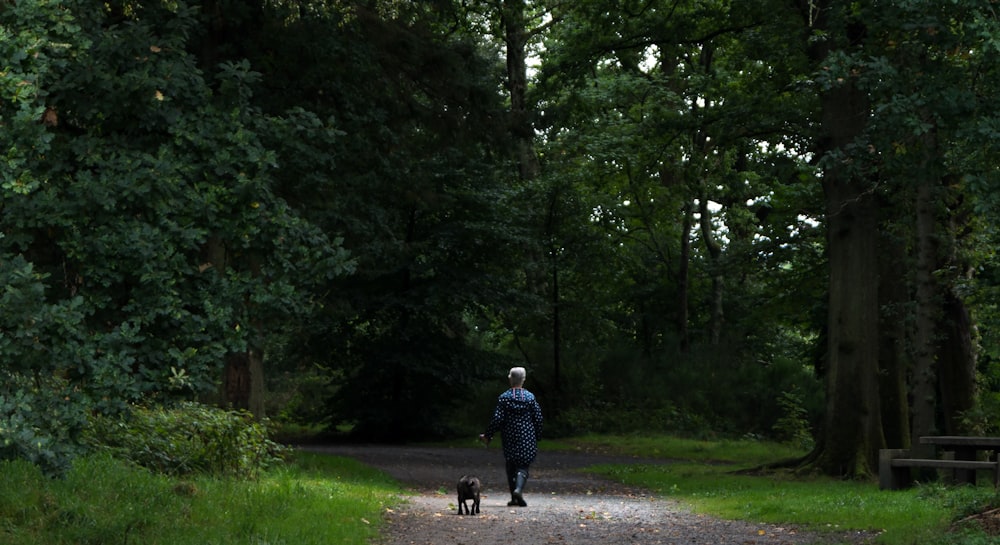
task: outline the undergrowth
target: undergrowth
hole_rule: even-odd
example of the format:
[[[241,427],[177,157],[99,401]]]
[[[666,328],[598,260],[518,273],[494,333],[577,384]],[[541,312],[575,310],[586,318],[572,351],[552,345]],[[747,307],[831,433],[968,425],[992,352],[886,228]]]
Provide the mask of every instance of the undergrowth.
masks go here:
[[[80,457],[62,478],[54,479],[44,476],[38,467],[22,461],[0,462],[0,542],[21,545],[95,545],[141,543],[145,545],[288,545],[367,544],[376,536],[383,512],[400,492],[398,485],[384,475],[347,458],[301,453],[290,464],[263,472],[256,481],[198,474],[182,478],[163,475],[104,454]]]

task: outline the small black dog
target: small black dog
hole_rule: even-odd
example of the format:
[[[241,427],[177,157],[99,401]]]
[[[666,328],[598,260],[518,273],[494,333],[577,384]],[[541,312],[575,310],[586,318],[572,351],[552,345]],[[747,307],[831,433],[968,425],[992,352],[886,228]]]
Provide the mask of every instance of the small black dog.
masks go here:
[[[458,502],[458,514],[462,515],[464,506],[466,515],[480,514],[480,493],[481,485],[480,481],[477,477],[465,475],[461,477],[457,484]],[[471,499],[473,503],[471,512],[466,502]]]

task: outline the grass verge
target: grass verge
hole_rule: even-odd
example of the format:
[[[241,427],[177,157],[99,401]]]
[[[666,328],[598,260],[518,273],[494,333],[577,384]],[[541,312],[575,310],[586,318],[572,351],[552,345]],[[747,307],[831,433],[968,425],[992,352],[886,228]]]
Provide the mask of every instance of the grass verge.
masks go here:
[[[592,436],[553,442],[548,448],[585,450],[675,460],[672,464],[638,464],[597,466],[593,471],[628,484],[645,487],[665,496],[679,500],[698,512],[724,518],[776,524],[793,524],[806,529],[821,531],[863,530],[880,532],[876,543],[887,545],[977,545],[998,542],[978,530],[948,532],[953,521],[1000,503],[1000,497],[991,485],[975,487],[951,487],[933,484],[900,491],[882,491],[874,481],[849,481],[778,471],[759,476],[747,474],[746,470],[771,462],[798,457],[805,453],[790,447],[749,440],[696,441],[669,437]]]
[[[19,462],[0,462],[0,543],[16,543],[20,545],[84,545],[141,543],[151,545],[316,545],[334,543],[364,545],[376,536],[384,512],[401,492],[399,486],[385,475],[346,458],[298,452],[295,461],[254,481],[204,477],[181,480],[157,475],[101,455],[79,459],[64,479],[48,479],[30,464]]]

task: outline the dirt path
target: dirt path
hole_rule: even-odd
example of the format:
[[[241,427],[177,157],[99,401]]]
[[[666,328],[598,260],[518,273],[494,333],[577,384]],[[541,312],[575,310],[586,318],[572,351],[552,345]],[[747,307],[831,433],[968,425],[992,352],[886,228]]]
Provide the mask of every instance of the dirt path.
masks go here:
[[[388,513],[381,545],[542,545],[555,544],[578,545],[682,545],[795,545],[840,543],[861,544],[869,541],[873,535],[864,533],[815,534],[792,527],[719,520],[692,513],[676,502],[579,471],[583,467],[606,463],[666,463],[661,461],[580,453],[542,452],[532,468],[532,474],[525,492],[526,508],[506,507],[509,495],[505,480],[502,456],[498,449],[364,446],[325,446],[307,448],[312,451],[351,457],[386,472],[411,489],[413,493],[401,507]],[[482,480],[484,492],[479,516],[457,516],[455,484],[462,474],[475,474]]]

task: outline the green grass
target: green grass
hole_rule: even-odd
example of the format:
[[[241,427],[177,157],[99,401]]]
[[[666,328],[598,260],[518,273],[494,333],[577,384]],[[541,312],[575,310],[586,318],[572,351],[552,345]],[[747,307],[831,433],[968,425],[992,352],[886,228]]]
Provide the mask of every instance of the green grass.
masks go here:
[[[539,442],[542,450],[570,450],[605,453],[674,460],[690,460],[708,463],[719,462],[738,463],[748,465],[759,465],[777,460],[795,458],[805,454],[800,450],[787,445],[760,441],[723,439],[710,441],[661,436],[643,436],[633,435],[623,436],[589,435],[571,439]]]
[[[22,545],[93,545],[139,543],[150,545],[274,545],[367,544],[376,536],[385,510],[398,500],[400,487],[382,474],[346,458],[300,453],[294,462],[253,482],[219,478],[170,479],[102,456],[79,459],[65,479],[48,479],[29,464],[18,462],[0,462],[0,542]]]
[[[992,486],[984,485],[976,488],[927,485],[901,491],[881,491],[875,481],[848,481],[780,471],[754,476],[743,470],[805,454],[790,447],[757,441],[696,441],[669,437],[597,436],[556,442],[546,448],[594,451],[677,460],[670,464],[609,465],[591,468],[596,472],[631,485],[643,486],[667,497],[679,500],[697,512],[725,518],[767,523],[790,524],[817,531],[872,530],[880,532],[877,542],[886,545],[968,544],[995,543],[981,534],[947,534],[952,521],[1000,500]]]
[[[182,480],[158,475],[103,456],[80,458],[64,479],[47,479],[35,466],[22,462],[0,462],[0,543],[27,545],[95,545],[139,543],[153,545],[287,545],[367,544],[377,537],[384,512],[398,503],[403,493],[399,485],[381,473],[347,458],[297,452],[293,462],[268,472],[256,481],[203,477]],[[756,476],[742,470],[804,454],[790,447],[757,441],[695,441],[662,436],[591,436],[569,440],[544,441],[541,448],[610,453],[672,460],[669,464],[638,463],[595,467],[591,470],[632,485],[642,486],[683,503],[695,511],[719,517],[797,526],[818,531],[873,530],[881,532],[877,542],[886,545],[984,545],[997,542],[981,533],[947,533],[952,521],[1000,503],[1000,497],[989,484],[975,488],[926,485],[903,491],[880,491],[875,481],[847,481],[778,471]]]
[[[948,513],[937,502],[921,500],[916,491],[879,491],[874,483],[817,478],[795,478],[785,475],[754,476],[733,474],[733,467],[692,463],[664,466],[604,466],[594,470],[630,484],[640,484],[669,497],[682,500],[696,511],[726,518],[780,524],[793,524],[814,530],[883,530],[882,543],[927,543],[930,536],[940,534],[948,521]]]

